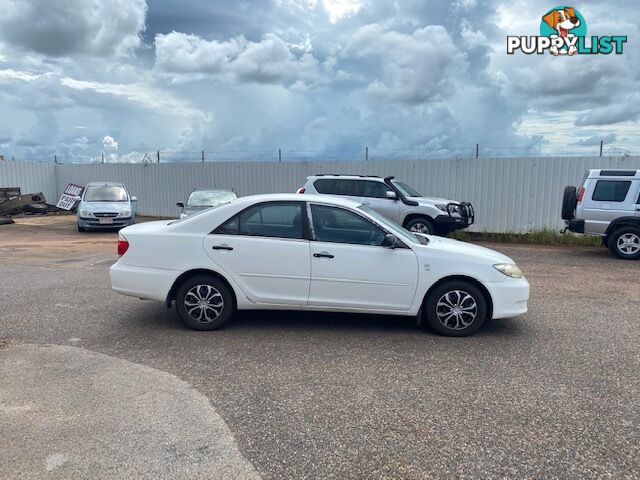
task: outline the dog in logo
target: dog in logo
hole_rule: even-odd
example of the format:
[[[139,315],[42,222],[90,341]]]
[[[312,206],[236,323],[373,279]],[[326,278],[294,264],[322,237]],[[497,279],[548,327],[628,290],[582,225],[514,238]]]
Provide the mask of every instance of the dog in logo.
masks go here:
[[[553,10],[547,14],[542,18],[550,27],[558,32],[558,35],[551,35],[550,38],[555,39],[559,38],[563,39],[576,37],[570,31],[580,25],[580,19],[576,16],[574,8],[567,7],[562,9]],[[559,55],[561,52],[557,46],[552,46],[549,51],[554,55]],[[567,53],[571,56],[578,52],[576,46],[570,46]]]

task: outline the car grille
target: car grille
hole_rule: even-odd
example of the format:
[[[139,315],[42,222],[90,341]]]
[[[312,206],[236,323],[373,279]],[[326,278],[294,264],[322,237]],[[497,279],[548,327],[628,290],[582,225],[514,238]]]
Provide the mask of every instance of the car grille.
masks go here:
[[[94,216],[100,218],[114,218],[119,214],[117,213],[94,213]]]

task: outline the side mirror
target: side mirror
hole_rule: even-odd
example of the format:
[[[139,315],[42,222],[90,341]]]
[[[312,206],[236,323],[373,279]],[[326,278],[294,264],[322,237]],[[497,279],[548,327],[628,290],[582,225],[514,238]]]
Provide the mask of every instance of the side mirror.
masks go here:
[[[184,209],[184,203],[182,202],[178,202],[175,204],[179,207]]]
[[[131,196],[130,199],[132,202],[137,202],[137,197],[133,196]]]
[[[394,249],[399,248],[402,246],[400,242],[395,235],[391,234],[386,234],[384,239],[382,243],[382,246],[387,248]]]
[[[388,190],[385,194],[386,198],[396,200],[398,199],[397,194],[393,191]]]

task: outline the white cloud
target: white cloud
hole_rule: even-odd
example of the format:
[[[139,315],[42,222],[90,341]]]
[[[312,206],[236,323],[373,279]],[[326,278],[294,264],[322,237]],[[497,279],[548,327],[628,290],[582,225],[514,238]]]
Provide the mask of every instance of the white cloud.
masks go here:
[[[0,0],[0,39],[18,48],[50,56],[66,56],[76,54],[107,56],[115,54],[128,54],[140,44],[140,34],[144,31],[147,6],[145,0],[69,0],[61,1],[39,0]]]
[[[311,49],[307,38],[303,44],[305,53],[294,55],[294,50],[300,50],[300,44],[289,44],[273,33],[266,33],[260,42],[247,41],[243,36],[221,42],[205,40],[197,36],[176,32],[157,35],[155,41],[157,70],[175,81],[185,81],[210,77],[221,80],[266,84],[302,85],[310,85],[320,81],[320,65],[311,53],[305,52]]]
[[[105,150],[110,151],[117,151],[118,149],[118,142],[112,137],[108,135],[107,135],[105,136],[104,136],[102,141],[103,147]]]

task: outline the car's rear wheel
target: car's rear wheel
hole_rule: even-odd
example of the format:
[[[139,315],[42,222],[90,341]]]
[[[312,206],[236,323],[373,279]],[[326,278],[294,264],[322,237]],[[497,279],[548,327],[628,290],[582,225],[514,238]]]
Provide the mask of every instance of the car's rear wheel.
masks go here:
[[[190,327],[196,330],[215,330],[227,323],[234,314],[235,308],[233,297],[227,285],[219,279],[209,275],[197,275],[186,280],[179,288],[176,295],[176,308],[181,319]]]
[[[451,281],[438,286],[431,293],[427,300],[423,314],[429,327],[441,335],[460,337],[470,335],[476,332],[484,323],[487,312],[487,301],[479,288],[467,281]]]
[[[564,190],[562,207],[561,214],[563,220],[571,220],[575,218],[575,212],[577,205],[577,190],[575,186],[567,186]]]
[[[640,227],[628,226],[630,227],[622,227],[617,230],[609,237],[608,246],[611,252],[618,258],[632,260],[640,258]]]
[[[423,217],[418,217],[413,219],[406,223],[405,228],[412,232],[426,234],[434,235],[436,232],[433,223],[429,218]]]
[[[77,226],[78,232],[86,232],[86,228],[85,227],[81,227],[80,225]]]

